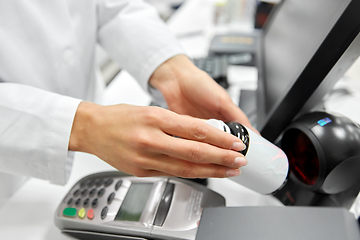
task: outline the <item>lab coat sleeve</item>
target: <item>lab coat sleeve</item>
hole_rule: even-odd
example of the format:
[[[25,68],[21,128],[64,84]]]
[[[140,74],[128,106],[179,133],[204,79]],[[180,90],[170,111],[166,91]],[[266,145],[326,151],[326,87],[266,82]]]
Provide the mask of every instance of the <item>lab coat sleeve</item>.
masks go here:
[[[39,178],[48,180],[52,183],[59,184],[65,184],[69,177],[72,164],[72,157],[73,153],[68,151],[68,143],[74,116],[80,100],[73,98],[56,94],[25,85],[13,83],[0,83],[0,171]]]
[[[148,80],[157,67],[170,58],[179,54],[185,54],[185,52],[158,14],[156,9],[150,5],[140,0],[98,0],[98,42],[105,48],[112,58],[119,62],[121,66],[129,72],[139,82],[143,89],[148,90]]]

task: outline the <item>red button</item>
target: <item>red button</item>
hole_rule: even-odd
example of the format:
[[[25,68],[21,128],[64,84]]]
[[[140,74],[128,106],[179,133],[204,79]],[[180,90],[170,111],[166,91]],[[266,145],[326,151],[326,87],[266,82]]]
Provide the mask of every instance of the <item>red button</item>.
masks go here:
[[[89,209],[89,212],[88,210],[87,215],[88,219],[92,220],[94,217],[94,213],[93,209]]]

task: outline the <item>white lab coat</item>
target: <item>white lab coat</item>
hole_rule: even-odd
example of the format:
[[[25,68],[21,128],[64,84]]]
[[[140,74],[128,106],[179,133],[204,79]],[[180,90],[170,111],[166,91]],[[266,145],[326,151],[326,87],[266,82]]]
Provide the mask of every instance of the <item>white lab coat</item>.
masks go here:
[[[159,65],[172,56],[183,53],[182,49],[152,7],[140,0],[5,0],[0,2],[0,171],[46,179],[53,183],[64,184],[68,179],[72,163],[72,153],[68,152],[68,141],[75,112],[81,100],[93,101],[102,89],[103,85],[95,68],[95,46],[98,42],[125,69],[137,79],[143,88],[147,89],[147,82],[152,73]]]

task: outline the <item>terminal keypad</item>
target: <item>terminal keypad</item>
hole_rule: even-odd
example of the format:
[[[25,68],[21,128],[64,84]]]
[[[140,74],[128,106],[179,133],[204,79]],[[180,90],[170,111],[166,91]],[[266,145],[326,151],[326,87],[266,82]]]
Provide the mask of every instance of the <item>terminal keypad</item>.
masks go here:
[[[120,188],[122,184],[122,180],[115,182],[113,178],[100,178],[93,178],[83,181],[76,185],[72,191],[65,200],[66,205],[62,211],[64,217],[84,219],[92,220],[96,218],[105,219],[107,215],[109,207],[108,207],[113,201],[116,195],[116,193]],[[99,201],[103,198],[106,200],[100,202],[106,202],[108,206],[99,206]],[[94,213],[96,212],[100,213],[97,215]],[[100,207],[97,211],[95,210]]]

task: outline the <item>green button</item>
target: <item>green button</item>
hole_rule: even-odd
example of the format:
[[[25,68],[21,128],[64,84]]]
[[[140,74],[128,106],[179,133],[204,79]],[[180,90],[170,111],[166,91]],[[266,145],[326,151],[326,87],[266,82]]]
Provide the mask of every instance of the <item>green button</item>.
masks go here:
[[[65,208],[63,211],[63,215],[67,217],[74,217],[76,216],[76,212],[77,212],[76,208]]]

